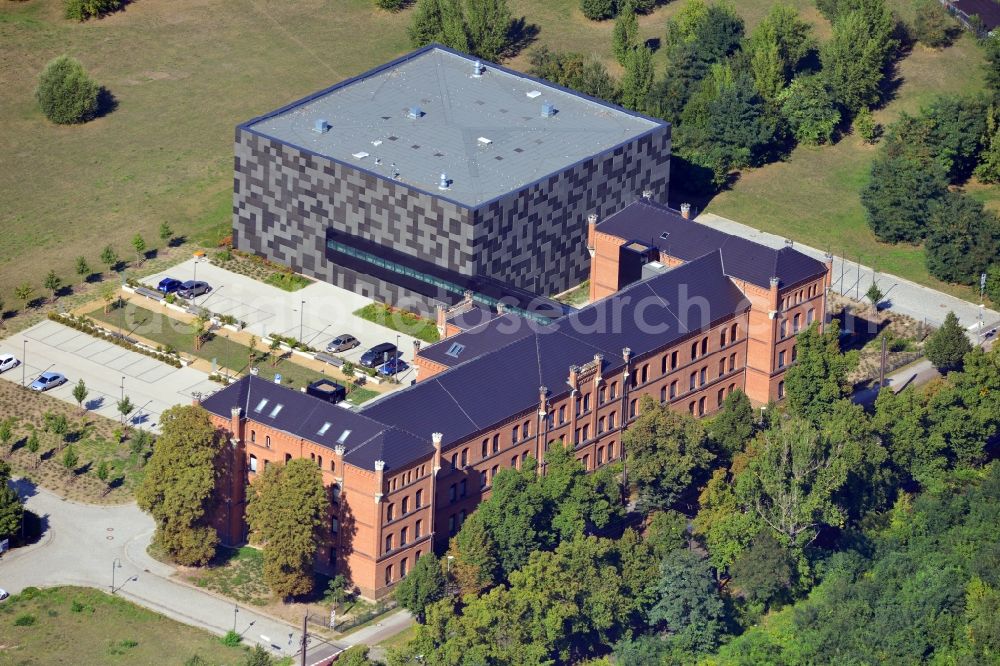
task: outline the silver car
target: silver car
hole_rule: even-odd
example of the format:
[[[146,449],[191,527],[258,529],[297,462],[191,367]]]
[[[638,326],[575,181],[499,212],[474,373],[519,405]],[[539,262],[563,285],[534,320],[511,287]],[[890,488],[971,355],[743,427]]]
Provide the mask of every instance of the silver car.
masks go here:
[[[5,353],[6,354],[0,354],[0,373],[7,371],[18,366],[20,362],[14,355]]]
[[[360,345],[360,341],[352,335],[346,334],[341,334],[335,338],[327,345],[326,350],[328,352],[344,352],[357,347]]]

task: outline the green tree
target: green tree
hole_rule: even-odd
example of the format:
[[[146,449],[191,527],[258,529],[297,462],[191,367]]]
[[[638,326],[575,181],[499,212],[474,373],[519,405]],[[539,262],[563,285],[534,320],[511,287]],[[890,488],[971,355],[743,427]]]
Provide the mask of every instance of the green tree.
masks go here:
[[[986,294],[994,304],[1000,304],[1000,263],[996,263],[990,267],[987,271]]]
[[[51,121],[58,124],[72,124],[85,122],[95,116],[98,110],[99,87],[87,74],[78,60],[65,55],[56,58],[48,63],[40,76],[35,96],[44,115]]]
[[[656,588],[656,601],[649,613],[650,624],[664,627],[670,634],[669,640],[682,654],[691,655],[703,654],[715,648],[723,637],[727,621],[724,604],[718,593],[718,589],[709,563],[693,551],[681,549],[669,553],[662,563],[660,578]]]
[[[620,102],[624,107],[637,111],[643,111],[646,106],[646,101],[651,89],[654,78],[654,73],[652,59],[652,52],[646,46],[638,46],[629,52],[625,60],[625,71],[621,83]]]
[[[861,193],[861,201],[865,208],[868,223],[879,240],[892,243],[901,241],[918,242],[926,233],[933,203],[947,192],[947,180],[943,169],[936,163],[923,161],[906,154],[891,155],[881,154],[873,160],[869,182]]]
[[[216,461],[224,446],[206,412],[198,406],[175,406],[162,413],[160,419],[161,434],[157,441],[136,495],[139,507],[151,514],[156,523],[154,542],[164,549],[174,560],[185,565],[203,565],[213,557],[218,540],[217,532],[210,524],[208,514],[212,507],[218,470]]]
[[[959,28],[941,4],[935,0],[917,0],[916,5],[916,13],[913,28],[916,39],[927,46],[933,48],[940,48],[950,45],[953,36]]]
[[[75,447],[71,444],[65,448],[62,459],[62,463],[65,468],[75,474],[75,470],[79,462],[79,457],[76,452]]]
[[[936,330],[926,342],[924,348],[926,356],[939,371],[946,372],[961,369],[965,355],[971,351],[972,346],[965,332],[960,325],[954,312],[949,311],[942,326]]]
[[[817,536],[822,525],[843,526],[847,511],[835,501],[835,495],[846,482],[853,466],[861,463],[863,458],[860,443],[847,441],[818,430],[804,419],[792,419],[761,433],[754,444],[745,470],[737,475],[737,495],[781,540],[786,547],[801,549],[810,544]]]
[[[797,342],[797,362],[787,371],[785,379],[785,389],[789,405],[793,412],[817,424],[836,401],[847,396],[851,388],[846,375],[857,363],[857,352],[841,353],[839,343],[839,321],[834,320],[820,333],[818,322],[814,322],[809,328],[799,334]]]
[[[34,293],[34,288],[28,283],[23,283],[15,287],[14,293],[16,298],[22,302],[22,307],[26,308]]]
[[[881,127],[874,119],[874,117],[869,107],[863,106],[857,113],[854,118],[853,127],[855,133],[861,138],[864,143],[873,144],[877,142],[881,132]]]
[[[823,144],[831,141],[841,119],[841,115],[823,78],[818,75],[798,77],[786,88],[777,94],[777,100],[780,104],[782,114],[787,121],[794,137],[798,142],[813,145]]]
[[[647,395],[640,401],[640,415],[623,436],[623,444],[629,455],[629,479],[638,489],[640,506],[645,510],[669,508],[706,472],[715,455],[710,451],[704,425],[693,417],[656,404]]]
[[[25,447],[32,455],[36,457],[35,464],[36,468],[40,464],[40,460],[37,455],[40,448],[40,442],[36,431],[32,430],[27,440]]]
[[[343,574],[336,574],[328,583],[326,597],[332,602],[335,607],[343,603],[347,596],[348,590],[348,582]]]
[[[168,223],[165,221],[160,224],[159,231],[159,236],[162,242],[168,242],[173,239],[174,234],[173,230]]]
[[[435,41],[439,41],[443,31],[443,7],[442,0],[418,0],[411,22],[408,28],[408,33],[411,43],[415,47],[421,47]]]
[[[275,661],[265,648],[259,644],[255,644],[253,648],[249,650],[246,659],[241,666],[273,666]]]
[[[397,586],[395,590],[395,596],[400,605],[409,611],[416,617],[418,622],[423,622],[426,607],[444,597],[446,583],[440,561],[431,553],[427,553],[418,559],[409,573]]]
[[[559,53],[551,51],[543,46],[530,52],[528,57],[531,65],[530,73],[535,76],[546,79],[552,82],[607,101],[617,101],[618,91],[615,83],[602,63],[594,57],[588,57],[578,53]]]
[[[606,20],[614,15],[615,11],[615,4],[614,0],[580,0],[580,8],[585,17],[591,20],[596,21]]]
[[[323,485],[321,472],[314,462],[306,459],[294,459],[282,466],[270,465],[249,488],[246,516],[253,540],[264,545],[264,580],[273,593],[285,598],[309,593],[314,585],[313,561],[327,521],[328,499]]]
[[[772,6],[769,12],[753,31],[746,47],[751,56],[751,67],[756,71],[753,62],[758,53],[773,52],[776,57],[779,77],[773,80],[778,84],[775,93],[791,80],[801,62],[816,45],[811,35],[811,24],[800,19],[794,7],[783,4],[777,4]],[[758,90],[769,99],[774,99],[773,95],[768,96],[766,82],[764,88],[758,86]]]
[[[765,609],[774,602],[785,597],[793,586],[795,574],[794,562],[785,548],[767,531],[762,531],[754,540],[750,547],[735,560],[730,569],[733,583],[739,594],[752,603],[761,604]]]
[[[491,61],[499,60],[509,46],[512,21],[512,15],[506,0],[464,0],[463,14],[472,54]]]
[[[927,268],[931,275],[943,281],[971,285],[978,284],[982,272],[1000,256],[1000,219],[995,213],[985,210],[982,202],[963,194],[948,192],[937,200],[932,206],[925,248],[925,257]]]
[[[11,468],[6,462],[0,460],[0,538],[7,538],[15,536],[21,529],[23,514],[23,502],[14,488],[10,486]]]
[[[467,519],[458,533],[452,540],[448,554],[454,558],[450,573],[457,583],[462,594],[477,594],[492,587],[497,583],[500,570],[500,565],[497,547],[486,525],[486,517],[480,512],[475,512]],[[493,528],[495,522],[491,519],[489,527]]]
[[[83,412],[83,402],[87,399],[89,392],[83,379],[81,378],[74,387],[72,393],[73,397],[77,402],[79,407]]]
[[[407,4],[408,0],[376,0],[376,5],[379,7],[388,11],[394,12],[402,10]]]
[[[981,42],[984,50],[985,59],[984,68],[986,87],[992,92],[994,104],[1000,100],[1000,36],[994,35],[992,37]]]
[[[370,648],[366,645],[356,645],[339,654],[337,660],[338,666],[377,666],[381,662],[376,662],[369,659]]]
[[[0,445],[7,449],[12,446],[13,439],[15,432],[14,430],[15,422],[12,417],[8,417],[0,420]],[[5,454],[12,453],[8,449]]]
[[[989,106],[986,121],[986,131],[983,141],[984,145],[979,156],[979,162],[975,168],[974,173],[979,180],[985,183],[1000,183],[1000,116],[1000,107],[994,105]]]
[[[135,409],[136,405],[131,401],[130,397],[126,395],[115,403],[121,417],[121,422],[123,426],[127,426],[127,416]]]
[[[90,18],[96,18],[120,9],[125,4],[125,0],[65,0],[65,17],[72,20],[83,21]]]
[[[749,399],[742,390],[737,389],[727,395],[723,403],[721,412],[709,423],[708,430],[711,440],[725,453],[728,458],[745,447],[754,435],[756,428],[756,416]]]
[[[89,264],[84,256],[78,256],[76,260],[76,272],[81,278],[85,278],[89,276],[92,272],[91,268]]]
[[[866,291],[865,296],[869,301],[871,305],[872,312],[877,313],[878,309],[878,305],[884,296],[884,294],[873,279],[872,283]]]
[[[51,292],[53,300],[57,299],[57,294],[62,285],[62,279],[56,274],[54,270],[50,269],[43,282],[43,286]]]
[[[109,270],[113,270],[115,266],[119,263],[119,258],[117,253],[111,245],[107,245],[102,251],[100,257],[101,262],[108,266]]]
[[[821,50],[822,70],[838,103],[852,113],[879,102],[882,96],[881,88],[887,68],[899,43],[893,37],[894,22],[891,13],[882,0],[861,0],[857,9],[838,15],[833,21],[833,36]]]
[[[137,264],[142,264],[145,258],[145,252],[147,248],[146,242],[140,234],[136,234],[132,240],[132,245],[135,250],[137,259]]]
[[[629,53],[639,45],[638,30],[638,24],[635,6],[633,0],[625,0],[618,12],[614,25],[612,35],[612,47],[616,60],[624,67],[627,63]]]

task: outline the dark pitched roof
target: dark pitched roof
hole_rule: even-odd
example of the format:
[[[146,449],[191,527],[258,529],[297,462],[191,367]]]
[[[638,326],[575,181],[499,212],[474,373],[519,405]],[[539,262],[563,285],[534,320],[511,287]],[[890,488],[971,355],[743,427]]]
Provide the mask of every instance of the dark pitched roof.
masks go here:
[[[530,321],[514,314],[505,314],[426,347],[420,349],[420,357],[451,367],[487,353],[518,339],[532,334],[533,330],[542,325]],[[461,348],[454,347],[457,343]]]
[[[955,0],[952,4],[960,10],[970,16],[974,15],[978,15],[983,22],[983,26],[988,32],[1000,26],[1000,7],[995,0]]]
[[[372,469],[376,460],[384,460],[388,468],[431,453],[430,434],[422,441],[411,434],[382,424],[358,413],[255,376],[246,376],[202,401],[201,406],[211,413],[229,419],[233,407],[241,407],[244,415],[264,424],[332,449],[339,444],[345,447],[345,460],[364,468]]]
[[[598,224],[598,230],[628,240],[636,240],[647,243],[672,256],[687,262],[717,250],[721,252],[725,274],[767,288],[772,277],[777,277],[783,285],[791,285],[824,273],[827,269],[823,263],[790,247],[774,249],[684,218],[678,212],[647,201],[635,201]]]
[[[520,330],[504,335],[497,327],[487,325],[479,332],[495,349],[363,408],[361,413],[373,419],[416,434],[442,432],[445,447],[520,413],[530,411],[538,404],[538,386],[546,386],[554,397],[566,392],[569,366],[586,364],[598,353],[605,357],[604,373],[613,372],[623,365],[622,350],[627,346],[637,358],[749,307],[749,302],[724,274],[718,251],[635,285],[546,326],[522,325]],[[452,339],[475,340],[476,332],[468,332]]]

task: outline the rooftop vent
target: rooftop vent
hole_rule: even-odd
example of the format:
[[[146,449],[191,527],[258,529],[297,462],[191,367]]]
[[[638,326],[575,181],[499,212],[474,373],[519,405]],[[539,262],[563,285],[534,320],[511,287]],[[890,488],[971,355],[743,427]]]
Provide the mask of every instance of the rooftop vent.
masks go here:
[[[419,106],[410,106],[406,116],[411,119],[418,119],[420,118],[425,114]]]
[[[479,78],[484,74],[485,68],[480,60],[476,60],[474,64],[473,73],[473,77]]]
[[[465,348],[465,346],[457,342],[452,344],[445,354],[454,358],[458,358],[458,357]]]
[[[541,109],[541,117],[551,117],[556,114],[556,110],[553,104],[549,102],[543,102]]]
[[[372,145],[376,147],[381,145],[382,144],[382,140],[380,139],[379,139],[371,141]]]
[[[660,236],[658,237],[662,240],[667,240],[669,236],[669,232],[661,232]]]
[[[331,126],[325,119],[316,119],[313,130],[318,133],[322,134],[328,132]]]
[[[440,190],[447,190],[450,186],[450,182],[446,174],[442,172],[440,176],[438,188]]]
[[[363,159],[369,156],[369,153],[368,153],[364,151],[361,151],[353,153],[353,157],[357,159]]]
[[[479,136],[477,140],[480,145],[486,146],[490,145],[492,142],[492,140],[486,137]]]
[[[534,99],[540,96],[541,96],[541,92],[537,90],[533,90],[526,93],[526,96],[531,99]]]

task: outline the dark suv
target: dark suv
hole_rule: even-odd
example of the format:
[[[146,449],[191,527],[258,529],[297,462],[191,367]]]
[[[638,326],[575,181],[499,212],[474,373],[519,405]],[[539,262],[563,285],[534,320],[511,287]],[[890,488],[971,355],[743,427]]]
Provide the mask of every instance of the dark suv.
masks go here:
[[[372,368],[381,365],[390,360],[397,354],[397,349],[395,345],[391,343],[382,343],[371,348],[362,354],[360,360],[360,364],[366,367]]]
[[[211,291],[211,287],[207,282],[190,280],[184,282],[177,291],[178,295],[182,297],[182,298],[191,299],[207,293]]]

